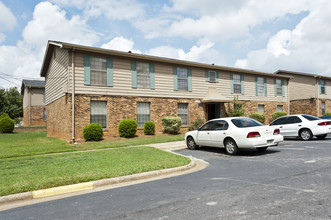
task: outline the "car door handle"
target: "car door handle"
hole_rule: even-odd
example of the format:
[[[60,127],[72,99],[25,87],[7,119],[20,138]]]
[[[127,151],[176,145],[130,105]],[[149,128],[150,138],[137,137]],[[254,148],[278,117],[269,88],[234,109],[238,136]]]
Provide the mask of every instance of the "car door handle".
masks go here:
[[[208,131],[207,134],[210,134]]]
[[[298,125],[298,127],[301,127],[303,125]]]
[[[281,125],[279,128],[283,128]]]

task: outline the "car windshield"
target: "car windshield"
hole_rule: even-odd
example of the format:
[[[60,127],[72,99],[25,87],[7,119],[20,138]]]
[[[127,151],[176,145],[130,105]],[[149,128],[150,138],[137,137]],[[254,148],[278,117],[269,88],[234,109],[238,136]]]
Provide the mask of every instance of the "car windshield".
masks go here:
[[[304,118],[310,121],[321,120],[320,118],[314,116],[308,115],[302,115]]]
[[[259,122],[253,119],[249,118],[236,118],[238,119],[233,119],[231,120],[234,125],[239,128],[254,127],[258,126],[262,126],[264,125]]]

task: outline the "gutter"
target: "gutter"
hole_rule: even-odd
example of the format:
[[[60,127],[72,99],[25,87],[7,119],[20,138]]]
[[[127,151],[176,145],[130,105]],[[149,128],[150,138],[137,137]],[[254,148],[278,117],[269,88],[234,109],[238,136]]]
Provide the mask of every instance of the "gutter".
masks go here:
[[[74,57],[75,49],[76,48],[72,48],[72,65],[71,63],[72,69],[72,138],[74,144],[75,142],[75,68],[74,61],[75,55]]]

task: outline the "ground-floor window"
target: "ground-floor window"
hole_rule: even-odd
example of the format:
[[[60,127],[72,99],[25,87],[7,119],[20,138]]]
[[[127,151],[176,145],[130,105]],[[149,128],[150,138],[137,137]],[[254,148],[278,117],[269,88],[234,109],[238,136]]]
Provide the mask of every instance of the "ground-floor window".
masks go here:
[[[321,103],[321,107],[322,115],[326,114],[325,113],[325,102],[323,102]]]
[[[182,125],[188,125],[188,103],[178,103],[178,118],[179,116],[182,120]]]
[[[107,102],[105,101],[91,101],[90,105],[91,109],[90,114],[90,123],[96,123],[101,125],[103,129],[107,127]]]
[[[262,105],[259,104],[258,107],[258,112],[260,113],[264,113],[264,107],[266,106]]]
[[[277,112],[282,112],[283,110],[283,106],[281,105],[277,105]]]
[[[44,108],[43,113],[43,120],[46,121],[46,108]]]
[[[137,105],[137,121],[138,127],[144,127],[145,122],[150,121],[150,103],[148,102],[138,102]]]

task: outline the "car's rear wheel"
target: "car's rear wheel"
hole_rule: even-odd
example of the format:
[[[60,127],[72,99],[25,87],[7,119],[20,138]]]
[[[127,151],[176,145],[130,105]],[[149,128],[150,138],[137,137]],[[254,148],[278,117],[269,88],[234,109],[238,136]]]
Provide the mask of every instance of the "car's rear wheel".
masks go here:
[[[194,137],[189,136],[188,138],[187,136],[187,141],[186,142],[188,149],[193,150],[199,149],[198,148],[198,144],[197,146],[193,138]]]
[[[259,150],[258,151],[262,152],[266,150],[267,150],[268,147],[260,147],[255,149]]]
[[[236,143],[233,139],[227,139],[225,142],[225,149],[227,154],[232,155],[238,154],[239,150],[239,149]]]
[[[300,136],[302,140],[306,141],[311,140],[313,136],[311,131],[308,129],[302,129],[299,134],[299,136]]]
[[[324,134],[322,135],[317,135],[316,137],[321,140],[325,138],[327,135],[328,134]]]

